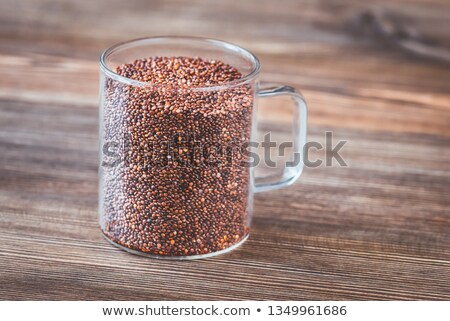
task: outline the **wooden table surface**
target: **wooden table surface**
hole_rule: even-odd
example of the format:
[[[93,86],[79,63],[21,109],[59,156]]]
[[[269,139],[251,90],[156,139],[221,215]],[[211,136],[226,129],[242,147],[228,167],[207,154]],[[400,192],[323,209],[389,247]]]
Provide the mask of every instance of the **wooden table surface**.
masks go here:
[[[174,299],[321,300],[450,299],[450,33],[450,2],[433,0],[381,0],[375,7],[368,2],[335,0],[279,1],[106,1],[1,0],[0,8],[0,299],[170,300]],[[103,239],[97,223],[98,83],[98,56],[103,49],[115,43],[133,38],[169,34],[213,37],[236,43],[253,51],[262,59],[262,79],[286,83],[301,89],[310,104],[309,139],[324,143],[325,131],[333,131],[336,140],[348,140],[341,152],[349,166],[307,168],[298,183],[288,188],[257,195],[251,237],[239,250],[215,258],[188,262],[152,260],[128,254],[110,245]],[[313,154],[323,158],[323,151]]]

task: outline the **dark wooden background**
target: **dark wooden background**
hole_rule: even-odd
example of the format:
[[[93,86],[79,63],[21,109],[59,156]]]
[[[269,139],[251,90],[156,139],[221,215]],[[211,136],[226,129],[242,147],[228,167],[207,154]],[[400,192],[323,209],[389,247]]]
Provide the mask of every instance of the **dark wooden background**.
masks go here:
[[[60,299],[143,300],[200,299],[383,300],[450,299],[450,14],[450,2],[441,0],[349,1],[338,0],[276,1],[192,1],[102,0],[98,1],[0,0],[0,299]],[[233,253],[206,260],[179,262],[152,260],[127,254],[108,244],[102,237],[97,224],[98,56],[103,49],[117,42],[139,37],[169,34],[213,37],[236,43],[253,51],[261,58],[263,79],[288,83],[302,90],[310,105],[309,138],[323,143],[325,131],[333,131],[336,139],[349,140],[342,152],[350,167],[322,167],[306,170],[298,183],[285,189],[256,196],[253,230],[247,243]],[[289,114],[279,113],[275,120],[288,119]],[[314,155],[323,158],[323,151]]]

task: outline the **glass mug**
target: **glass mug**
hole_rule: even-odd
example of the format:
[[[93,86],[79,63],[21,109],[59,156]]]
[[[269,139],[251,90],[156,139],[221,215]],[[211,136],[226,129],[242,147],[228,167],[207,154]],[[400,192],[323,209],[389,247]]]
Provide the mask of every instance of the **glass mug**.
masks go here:
[[[99,215],[101,230],[108,241],[129,252],[156,258],[191,259],[210,257],[235,249],[248,238],[253,211],[253,196],[255,192],[267,191],[292,184],[300,175],[303,168],[302,150],[306,139],[307,105],[301,94],[292,87],[276,85],[262,87],[259,82],[260,64],[258,58],[247,50],[223,41],[189,37],[157,37],[134,40],[116,45],[103,52],[100,59],[100,126]],[[282,174],[275,177],[254,177],[254,167],[251,160],[256,129],[257,99],[279,95],[291,96],[296,108],[293,121],[293,151],[301,156],[296,166],[284,167]],[[200,87],[186,85],[177,87],[170,83],[166,85],[138,81],[119,74],[116,67],[149,57],[199,57],[208,61],[220,61],[236,68],[243,75],[236,79],[223,83]]]

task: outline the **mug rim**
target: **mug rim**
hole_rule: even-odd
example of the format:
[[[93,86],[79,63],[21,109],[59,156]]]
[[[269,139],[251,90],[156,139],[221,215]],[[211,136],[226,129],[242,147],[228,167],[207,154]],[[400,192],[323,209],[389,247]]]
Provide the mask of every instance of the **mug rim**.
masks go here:
[[[134,86],[149,88],[165,88],[173,90],[179,88],[190,91],[214,91],[227,89],[238,86],[244,85],[250,82],[256,78],[260,71],[260,62],[256,55],[250,51],[232,43],[216,39],[200,37],[182,36],[159,36],[155,37],[148,37],[138,38],[118,43],[104,50],[99,59],[101,71],[114,80]],[[166,40],[174,41],[174,40],[198,42],[202,42],[205,44],[214,45],[226,49],[230,49],[236,53],[242,55],[250,60],[253,66],[251,71],[239,78],[219,85],[184,87],[177,87],[172,85],[154,84],[133,79],[120,75],[109,67],[106,62],[107,58],[116,51],[129,47],[133,47],[154,42],[160,42]]]

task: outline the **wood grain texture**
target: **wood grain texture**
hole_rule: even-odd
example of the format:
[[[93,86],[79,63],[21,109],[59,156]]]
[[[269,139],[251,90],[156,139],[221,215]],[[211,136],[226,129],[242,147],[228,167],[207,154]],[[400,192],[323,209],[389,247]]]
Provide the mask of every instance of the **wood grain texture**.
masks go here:
[[[414,34],[413,40],[444,52],[450,48],[450,3],[441,0],[377,1],[376,8],[359,1],[217,1],[106,1],[2,0],[0,7],[0,299],[99,300],[197,300],[201,299],[260,300],[367,300],[450,300],[450,67],[448,63],[397,45],[395,37],[384,37],[362,22],[374,9]],[[98,57],[102,49],[120,41],[138,37],[167,34],[204,36],[228,40],[254,51],[262,60],[263,79],[289,84],[301,88],[310,105],[309,139],[324,143],[325,131],[333,131],[336,138],[349,141],[341,153],[350,166],[307,168],[298,183],[285,189],[257,195],[252,232],[249,240],[238,250],[215,258],[190,262],[152,260],[131,255],[114,248],[102,238],[97,222],[98,84]],[[262,123],[268,127],[282,124],[291,116],[278,105],[278,114],[270,116],[272,123]],[[262,105],[261,117],[273,107]],[[324,157],[323,150],[312,153],[312,157]]]

